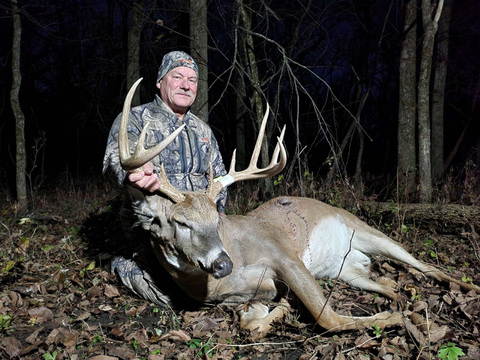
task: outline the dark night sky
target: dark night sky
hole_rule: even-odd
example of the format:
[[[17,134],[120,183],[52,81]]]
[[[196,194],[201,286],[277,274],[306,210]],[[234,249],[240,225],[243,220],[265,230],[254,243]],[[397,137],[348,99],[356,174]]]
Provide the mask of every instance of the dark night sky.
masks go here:
[[[299,27],[299,39],[292,51],[290,66],[300,85],[309,93],[308,97],[292,84],[290,76],[279,77],[282,61],[278,45],[288,50],[295,25],[302,14],[305,1],[268,1],[270,12],[253,1],[253,7],[264,15],[253,22],[254,30],[265,35],[276,42],[266,42],[255,36],[256,52],[264,81],[261,85],[272,104],[279,92],[278,123],[288,125],[287,142],[290,157],[294,152],[296,134],[293,123],[298,111],[301,121],[298,137],[305,149],[312,172],[318,171],[330,155],[328,142],[334,139],[340,141],[351,118],[347,111],[355,113],[358,103],[356,96],[359,78],[363,86],[371,82],[373,86],[362,116],[362,124],[372,141],[367,141],[363,169],[367,172],[381,174],[395,174],[398,67],[402,23],[400,1],[315,1]],[[37,175],[42,168],[51,179],[67,173],[74,178],[93,175],[100,178],[103,153],[109,128],[119,111],[126,93],[125,80],[126,40],[130,10],[129,2],[92,0],[40,0],[31,5],[29,1],[21,1],[23,34],[21,51],[22,85],[20,97],[22,108],[26,116],[26,133],[30,155],[35,154],[34,148],[44,137],[45,143],[38,153]],[[455,1],[451,22],[449,68],[445,110],[445,151],[447,156],[463,130],[467,130],[453,165],[461,167],[470,159],[480,167],[479,64],[480,2],[473,0]],[[228,73],[234,54],[233,26],[235,15],[232,2],[213,0],[209,2],[209,39],[210,122],[220,143],[224,159],[229,159],[235,144],[235,86],[227,86]],[[150,101],[155,93],[155,76],[163,54],[174,49],[188,50],[188,14],[166,2],[148,0],[146,4],[149,11],[143,28],[141,48],[142,102]],[[14,122],[10,106],[12,23],[8,0],[0,0],[0,183],[0,187],[11,187],[14,174]],[[355,163],[357,142],[354,138],[351,144],[350,160]],[[328,83],[328,87],[312,74],[320,76]],[[327,130],[331,133],[331,140],[322,134]],[[380,49],[377,43],[384,28]],[[158,20],[162,20],[165,26],[159,26]]]

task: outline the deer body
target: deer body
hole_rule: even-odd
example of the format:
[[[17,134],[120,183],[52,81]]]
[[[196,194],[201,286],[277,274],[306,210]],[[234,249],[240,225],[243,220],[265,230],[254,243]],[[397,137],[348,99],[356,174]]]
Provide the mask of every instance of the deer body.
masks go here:
[[[161,194],[147,195],[145,203],[156,216],[151,228],[152,245],[161,264],[188,295],[201,302],[230,303],[239,304],[240,323],[242,327],[256,331],[256,337],[264,336],[270,328],[273,320],[281,318],[288,309],[284,301],[270,313],[267,307],[254,301],[271,301],[277,297],[276,283],[282,282],[301,300],[321,327],[331,330],[358,329],[376,324],[378,328],[403,323],[401,314],[385,312],[365,317],[342,316],[336,313],[326,301],[321,288],[316,280],[323,277],[338,278],[356,287],[381,293],[395,300],[400,298],[391,285],[370,279],[370,255],[379,254],[404,263],[438,280],[457,283],[464,289],[480,292],[479,287],[456,280],[433,267],[417,260],[397,243],[348,212],[313,199],[294,197],[281,197],[271,200],[244,216],[236,215],[221,218],[216,210],[215,199],[223,187],[236,181],[270,177],[282,170],[286,161],[286,154],[282,144],[283,131],[269,165],[266,169],[257,169],[256,165],[268,112],[266,113],[248,169],[240,172],[235,172],[235,156],[233,156],[227,184],[211,181],[205,193],[180,192],[169,184],[164,172],[161,172]],[[153,149],[144,150],[142,135],[134,155],[130,156],[126,134],[129,105],[138,81],[130,91],[125,102],[119,139],[120,157],[125,169],[130,170],[140,167],[167,146],[167,140]]]

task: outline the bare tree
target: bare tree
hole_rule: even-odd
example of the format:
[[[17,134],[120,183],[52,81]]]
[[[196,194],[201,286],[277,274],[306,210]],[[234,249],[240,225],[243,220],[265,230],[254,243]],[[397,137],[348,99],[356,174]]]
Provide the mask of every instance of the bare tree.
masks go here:
[[[26,174],[26,166],[27,162],[26,155],[25,130],[25,116],[21,108],[19,100],[19,92],[22,80],[20,66],[21,44],[22,29],[19,8],[16,0],[12,0],[13,32],[12,55],[12,74],[13,78],[10,96],[11,104],[15,119],[16,139],[16,196],[18,208],[18,213],[23,214],[28,210]]]
[[[397,162],[399,183],[404,187],[404,192],[407,196],[414,191],[416,178],[416,84],[417,80],[416,73],[416,48],[417,26],[417,9],[415,1],[404,1],[404,13],[403,38],[400,58],[399,75],[399,108],[398,112],[397,145]]]
[[[430,105],[430,86],[435,36],[438,29],[438,24],[443,6],[443,0],[439,0],[438,5],[434,2],[432,5],[431,0],[422,0],[422,20],[424,31],[422,46],[420,68],[418,90],[418,103],[417,107],[418,115],[419,137],[419,171],[420,201],[430,203],[432,199],[432,174],[431,151],[431,128]],[[434,5],[438,6],[434,11]]]
[[[207,0],[196,0],[194,1],[190,1],[190,37],[191,41],[190,45],[191,49],[191,54],[198,64],[199,70],[199,74],[197,94],[196,100],[192,106],[192,111],[203,120],[208,122],[208,53],[208,37],[207,14]]]
[[[129,27],[127,45],[127,67],[126,72],[127,84],[127,88],[130,88],[133,84],[140,76],[140,53],[141,35],[145,13],[145,7],[142,0],[134,0],[132,10],[131,22]],[[137,92],[131,102],[135,105],[140,105],[140,92]]]
[[[243,52],[245,56],[245,67],[251,81],[252,91],[250,99],[251,107],[255,116],[259,128],[262,121],[264,112],[262,96],[262,90],[260,86],[260,79],[258,67],[258,60],[254,50],[255,46],[251,32],[251,21],[244,4],[243,0],[236,0],[241,25],[244,30],[244,41],[243,43],[245,47]],[[266,136],[263,140],[261,156],[261,162],[262,166],[266,166],[269,162],[268,151],[268,141]],[[270,178],[265,180],[265,192],[268,194],[273,194],[273,183]]]
[[[437,49],[435,65],[435,72],[433,85],[432,108],[432,173],[433,179],[438,179],[443,175],[444,171],[444,109],[445,89],[447,74],[449,47],[449,31],[451,16],[451,0],[445,0],[442,15],[439,21],[439,32],[437,38]]]

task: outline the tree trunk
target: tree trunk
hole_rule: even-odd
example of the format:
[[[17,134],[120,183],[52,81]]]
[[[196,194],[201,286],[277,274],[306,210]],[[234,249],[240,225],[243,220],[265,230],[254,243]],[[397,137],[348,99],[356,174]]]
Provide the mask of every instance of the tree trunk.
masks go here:
[[[422,0],[422,19],[424,30],[422,46],[418,91],[418,107],[419,139],[419,150],[420,200],[423,202],[431,202],[433,189],[432,188],[431,137],[430,96],[430,81],[432,66],[432,60],[435,37],[438,27],[438,22],[443,6],[443,0],[440,0],[436,12],[434,19],[432,20],[433,9],[429,0]]]
[[[207,12],[207,0],[196,0],[194,1],[190,1],[190,26],[191,48],[191,54],[197,63],[199,68],[199,74],[197,94],[196,99],[192,107],[192,111],[204,121],[208,123],[208,39]]]
[[[19,92],[22,79],[20,65],[21,41],[22,29],[17,0],[12,0],[13,31],[12,54],[12,85],[10,95],[11,105],[15,120],[16,136],[16,195],[18,210],[18,214],[24,214],[28,209],[26,177],[26,165],[27,161],[26,156],[25,131],[25,117],[19,102]]]
[[[247,63],[246,70],[249,75],[252,87],[251,106],[257,122],[259,130],[264,114],[264,108],[262,104],[260,82],[257,63],[257,59],[254,50],[255,46],[250,32],[251,26],[250,20],[246,11],[242,0],[237,0],[237,4],[240,17],[240,22],[245,30],[246,54]],[[269,162],[268,141],[268,136],[263,137],[261,156],[261,166],[264,167],[268,166]],[[268,196],[273,194],[273,180],[270,178],[264,180],[265,188],[265,194]]]
[[[128,37],[127,74],[126,73],[127,81],[127,90],[132,86],[134,82],[140,78],[140,53],[141,35],[143,24],[144,14],[145,8],[142,0],[136,0],[133,2],[131,22],[128,33]],[[136,91],[132,100],[132,106],[140,105],[140,92]]]
[[[404,19],[403,39],[400,58],[399,75],[399,107],[397,137],[398,141],[397,148],[397,161],[399,182],[400,186],[404,187],[404,193],[407,197],[415,190],[416,170],[416,82],[416,43],[417,21],[417,10],[415,1],[406,1],[404,11],[405,12]]]
[[[444,98],[448,61],[449,35],[449,31],[451,15],[451,0],[446,0],[444,4],[443,13],[439,22],[439,33],[437,39],[437,50],[435,66],[435,72],[433,88],[432,107],[432,175],[433,179],[437,179],[442,178],[444,171]]]
[[[233,77],[235,92],[235,113],[236,135],[236,141],[235,145],[236,153],[236,162],[238,169],[243,169],[247,167],[246,152],[246,142],[245,121],[245,117],[247,113],[247,109],[244,101],[246,92],[243,72],[241,71],[236,71]],[[245,55],[244,53],[246,48],[244,42],[244,37],[239,36],[239,29],[240,15],[237,13],[234,32],[235,46],[235,53],[233,61],[238,64],[244,63]]]
[[[361,204],[361,208],[371,216],[373,214],[377,217],[382,217],[382,223],[390,223],[399,218],[403,224],[414,224],[417,226],[421,224],[426,224],[430,226],[435,226],[436,231],[457,231],[456,228],[462,228],[463,232],[468,231],[472,225],[480,229],[480,207],[455,204],[400,204],[377,202],[366,202]]]

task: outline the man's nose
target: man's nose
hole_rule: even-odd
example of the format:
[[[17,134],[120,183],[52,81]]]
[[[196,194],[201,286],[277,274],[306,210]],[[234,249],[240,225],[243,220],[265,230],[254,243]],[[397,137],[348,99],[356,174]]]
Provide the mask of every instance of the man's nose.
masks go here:
[[[187,78],[183,78],[180,85],[182,89],[190,89],[190,83]]]

